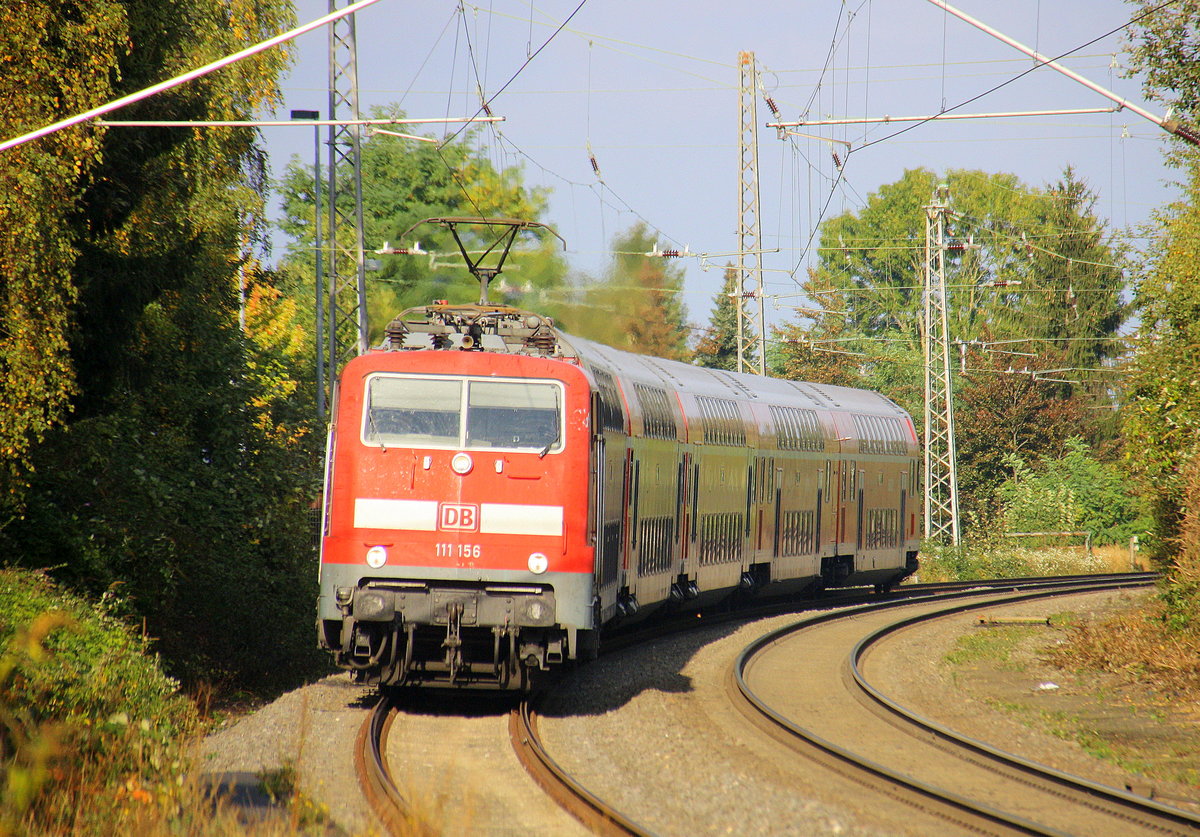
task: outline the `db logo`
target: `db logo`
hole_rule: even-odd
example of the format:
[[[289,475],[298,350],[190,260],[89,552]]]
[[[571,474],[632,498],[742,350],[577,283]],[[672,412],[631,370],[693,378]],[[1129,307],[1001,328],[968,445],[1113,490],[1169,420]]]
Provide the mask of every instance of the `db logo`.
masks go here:
[[[479,510],[477,505],[471,504],[441,504],[439,512],[439,530],[475,531],[478,529]]]

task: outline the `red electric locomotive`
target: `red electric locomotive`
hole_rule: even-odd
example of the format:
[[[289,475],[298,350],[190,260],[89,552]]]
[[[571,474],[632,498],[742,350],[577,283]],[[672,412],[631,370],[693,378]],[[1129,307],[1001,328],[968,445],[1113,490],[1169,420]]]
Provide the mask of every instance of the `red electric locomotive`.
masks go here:
[[[347,363],[339,382],[328,451],[318,609],[319,642],[361,682],[525,689],[539,673],[594,654],[602,627],[670,604],[695,606],[742,590],[787,592],[819,585],[893,585],[915,570],[919,534],[916,436],[909,416],[878,393],[709,370],[619,351],[564,335],[540,315],[485,303],[468,306],[435,305],[409,310],[389,324],[385,345]],[[483,221],[515,232],[521,221]],[[494,274],[472,267],[484,287]],[[469,219],[437,219],[451,228]]]

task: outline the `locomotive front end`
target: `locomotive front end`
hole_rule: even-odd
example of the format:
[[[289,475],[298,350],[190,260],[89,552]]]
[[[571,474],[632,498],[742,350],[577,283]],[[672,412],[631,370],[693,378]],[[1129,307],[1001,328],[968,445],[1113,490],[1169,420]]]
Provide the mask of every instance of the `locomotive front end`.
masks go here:
[[[336,422],[331,438],[321,562],[320,641],[360,682],[524,689],[541,673],[577,656],[593,630],[592,550],[588,542],[588,382],[579,367],[559,360],[458,350],[425,352],[378,352],[353,360],[343,373]]]

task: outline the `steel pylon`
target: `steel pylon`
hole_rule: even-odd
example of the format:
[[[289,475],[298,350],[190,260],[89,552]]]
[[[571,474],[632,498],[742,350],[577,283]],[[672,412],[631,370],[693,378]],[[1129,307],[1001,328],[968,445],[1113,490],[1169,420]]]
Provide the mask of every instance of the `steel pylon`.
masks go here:
[[[754,52],[739,52],[738,62],[740,74],[739,87],[740,115],[739,148],[739,187],[738,260],[739,292],[737,296],[737,368],[739,372],[750,371],[748,359],[753,342],[758,341],[758,374],[766,375],[766,341],[761,262],[756,91],[758,79]]]
[[[924,352],[924,464],[925,486],[924,514],[926,537],[931,540],[958,545],[960,537],[952,384],[949,345],[948,304],[945,273],[946,223],[948,188],[943,184],[938,186],[932,201],[925,209],[926,217],[923,336]]]
[[[328,138],[328,233],[329,258],[325,260],[327,274],[325,285],[328,292],[326,365],[328,386],[332,387],[341,366],[367,349],[367,330],[361,166],[361,124],[342,125],[330,124]],[[329,120],[361,120],[358,92],[355,15],[351,14],[329,25]],[[329,11],[333,13],[353,0],[329,0]]]

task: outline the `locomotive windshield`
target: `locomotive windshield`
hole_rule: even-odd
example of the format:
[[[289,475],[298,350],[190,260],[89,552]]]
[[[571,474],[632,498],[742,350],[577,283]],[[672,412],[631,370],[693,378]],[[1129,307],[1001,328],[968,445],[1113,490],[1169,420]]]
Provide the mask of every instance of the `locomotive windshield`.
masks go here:
[[[553,451],[561,448],[562,386],[550,381],[480,380],[444,377],[423,377],[376,375],[368,380],[363,440],[369,445],[419,447],[451,447],[471,449],[511,449]]]

